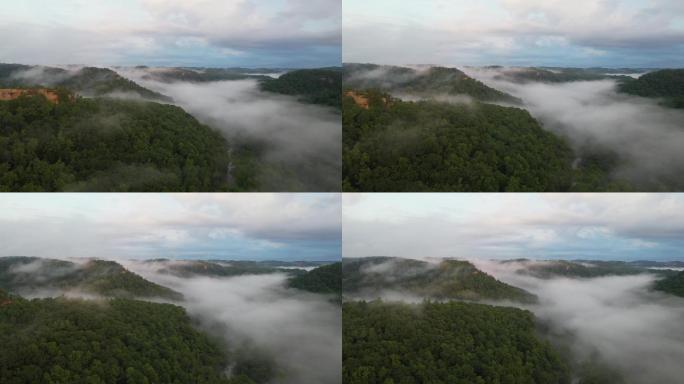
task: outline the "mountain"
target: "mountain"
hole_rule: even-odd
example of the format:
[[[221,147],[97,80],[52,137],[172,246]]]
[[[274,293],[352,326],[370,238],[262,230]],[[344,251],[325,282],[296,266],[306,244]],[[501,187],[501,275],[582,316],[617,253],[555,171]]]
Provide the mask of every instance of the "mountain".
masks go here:
[[[10,296],[0,291],[0,375],[3,383],[194,383],[221,384],[254,384],[248,374],[256,369],[247,363],[232,362],[218,344],[194,328],[184,309],[178,306],[123,299],[115,299],[104,302],[81,300],[58,299],[26,300],[16,296]],[[230,379],[226,378],[225,371],[231,365],[234,376]]]
[[[111,69],[91,67],[85,67],[74,70],[50,67],[21,65],[17,64],[0,64],[0,88],[31,88],[42,87],[65,88],[80,95],[89,97],[108,96],[133,96],[145,99],[164,102],[172,102],[171,98],[145,88],[121,76]]]
[[[632,275],[646,273],[650,273],[651,271],[628,262],[616,261],[605,261],[583,260],[572,261],[560,260],[536,260],[518,259],[502,261],[501,264],[515,264],[517,274],[528,275],[544,279],[548,279],[556,277],[589,278],[611,276],[617,276]]]
[[[536,296],[522,289],[506,284],[479,270],[471,262],[454,260],[444,260],[436,264],[423,261],[409,259],[385,257],[372,257],[356,259],[343,259],[342,268],[342,288],[345,296],[375,298],[386,292],[410,295],[429,299],[486,300],[507,300],[525,303],[536,303]]]
[[[661,99],[663,105],[674,108],[684,108],[684,69],[663,69],[645,74],[636,79],[630,79],[621,83],[617,89],[621,92],[644,97]]]
[[[342,292],[342,263],[338,262],[318,267],[305,273],[291,278],[288,282],[289,287],[316,293],[327,294],[333,294],[341,298]]]
[[[678,273],[669,275],[662,279],[655,282],[654,289],[671,294],[682,297],[684,297],[684,271]]]
[[[27,96],[13,100],[0,102],[0,191],[156,191],[217,191],[240,188],[238,183],[229,183],[228,172],[231,162],[228,143],[220,133],[202,124],[179,107],[148,102],[99,98],[66,98],[56,105],[41,96]]]
[[[362,90],[374,89],[389,93],[400,98],[401,94],[430,98],[436,95],[468,96],[476,100],[488,102],[504,102],[520,104],[520,100],[508,94],[489,87],[483,83],[468,76],[463,72],[455,68],[435,67],[427,67],[418,69],[393,66],[383,66],[371,64],[344,64],[343,86],[345,90]]]
[[[255,73],[260,71],[236,68],[182,68],[178,67],[164,68],[135,67],[146,72],[141,78],[148,80],[153,80],[167,83],[179,81],[197,83],[240,80],[251,79],[266,79],[269,77],[261,74]]]
[[[295,70],[284,74],[276,79],[270,78],[263,79],[260,85],[261,89],[265,91],[288,95],[298,96],[302,102],[327,106],[337,109],[341,109],[342,71],[338,68],[323,68],[319,69],[309,69]]]
[[[198,276],[227,277],[246,275],[265,274],[284,272],[282,268],[273,267],[254,261],[213,261],[191,260],[174,261],[164,260],[149,260],[147,263],[158,267],[157,273],[168,274],[185,278]],[[286,271],[290,273],[304,273],[304,270],[295,269]]]
[[[469,191],[492,192],[515,191],[567,191],[572,187],[574,172],[572,165],[574,153],[566,141],[545,130],[526,110],[483,103],[446,103],[431,101],[407,102],[376,91],[350,92],[343,98],[343,187],[344,191],[387,192],[414,191],[445,191],[454,192]]]
[[[495,79],[508,81],[521,84],[533,82],[552,83],[561,83],[579,81],[590,81],[610,79],[619,79],[624,80],[630,77],[614,75],[616,73],[630,73],[635,70],[626,69],[622,69],[626,72],[616,72],[608,69],[594,68],[589,69],[579,68],[554,68],[532,67],[515,67],[511,68],[495,67],[487,67],[491,69],[498,69],[500,73],[495,76]]]
[[[569,369],[555,350],[537,337],[534,316],[530,312],[519,309],[458,302],[440,303],[427,302],[419,305],[393,304],[378,302],[349,302],[343,304],[343,380],[344,384],[393,383],[500,383],[567,384],[571,383]]]
[[[89,260],[81,264],[67,261],[29,257],[2,257],[0,261],[0,288],[14,293],[27,295],[56,290],[62,292],[74,291],[109,297],[140,298],[160,298],[174,300],[182,300],[183,296],[177,292],[144,279],[140,276],[129,271],[116,262],[100,260]]]

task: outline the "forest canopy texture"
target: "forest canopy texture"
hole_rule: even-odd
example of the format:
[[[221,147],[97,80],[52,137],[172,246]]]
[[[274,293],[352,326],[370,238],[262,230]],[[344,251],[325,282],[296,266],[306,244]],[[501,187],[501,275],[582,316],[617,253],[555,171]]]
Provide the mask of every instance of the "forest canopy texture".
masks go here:
[[[569,370],[554,350],[536,337],[534,318],[530,312],[517,309],[458,302],[440,303],[427,302],[417,305],[377,302],[352,302],[343,304],[343,382],[347,384],[413,384],[424,383],[443,384],[539,384],[570,383]]]
[[[227,174],[230,158],[227,141],[219,133],[202,124],[178,107],[150,102],[127,101],[104,98],[89,99],[77,98],[69,101],[69,94],[64,90],[58,104],[50,103],[42,96],[22,96],[15,100],[0,102],[0,191],[122,191],[218,191],[228,189]]]
[[[254,382],[244,375],[238,375],[228,380],[222,372],[228,359],[219,346],[193,328],[189,318],[181,307],[123,299],[103,301],[89,301],[62,299],[41,299],[27,300],[0,292],[0,376],[5,384],[51,383],[58,384],[102,384],[203,383],[248,384]]]

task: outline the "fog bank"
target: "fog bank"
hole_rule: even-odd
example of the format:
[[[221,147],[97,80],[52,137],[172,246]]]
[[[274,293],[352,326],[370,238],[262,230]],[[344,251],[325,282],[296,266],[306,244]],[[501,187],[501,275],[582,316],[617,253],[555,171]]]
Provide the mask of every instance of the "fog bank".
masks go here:
[[[534,312],[540,321],[550,327],[552,337],[566,338],[570,335],[571,347],[576,359],[581,362],[591,358],[597,352],[603,361],[623,375],[627,383],[636,384],[663,383],[680,383],[684,372],[684,330],[681,325],[684,320],[684,300],[650,290],[655,275],[612,276],[588,279],[574,279],[564,278],[542,279],[514,273],[521,266],[514,263],[503,264],[489,261],[472,260],[479,268],[505,282],[527,290],[538,296],[540,304],[523,307]]]
[[[613,177],[631,182],[638,190],[670,189],[676,190],[684,187],[680,177],[684,168],[684,111],[662,107],[654,100],[617,93],[617,80],[583,81],[563,83],[542,83],[534,82],[519,84],[495,78],[504,69],[464,68],[467,74],[495,88],[521,98],[524,102],[524,107],[548,129],[567,138],[579,156],[588,149],[602,149],[616,153],[620,160]]]
[[[127,69],[117,69],[119,73],[145,87],[173,98],[175,103],[204,123],[222,132],[233,145],[246,144],[261,151],[260,160],[266,165],[259,176],[260,190],[322,191],[339,191],[341,176],[341,116],[331,109],[298,102],[296,97],[286,96],[260,91],[257,80],[220,81],[205,83],[176,82],[165,83],[145,78],[145,70]]]

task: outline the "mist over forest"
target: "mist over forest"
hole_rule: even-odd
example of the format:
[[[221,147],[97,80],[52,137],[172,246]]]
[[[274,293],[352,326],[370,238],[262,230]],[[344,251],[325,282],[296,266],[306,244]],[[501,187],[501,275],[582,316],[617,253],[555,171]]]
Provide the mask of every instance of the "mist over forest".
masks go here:
[[[187,370],[190,375],[196,368],[208,375],[204,382],[233,384],[313,382],[339,384],[341,367],[341,312],[334,282],[340,278],[333,262],[290,262],[146,260],[117,262],[97,260],[7,257],[0,260],[0,327],[22,334],[27,327],[37,328],[48,337],[58,331],[48,321],[69,315],[69,311],[80,311],[85,323],[78,323],[69,329],[75,339],[113,337],[103,333],[111,324],[100,325],[102,330],[92,329],[92,325],[102,320],[91,319],[93,307],[101,306],[100,313],[107,314],[111,307],[116,308],[117,316],[136,316],[140,332],[164,332],[150,352],[163,351],[173,339],[172,330],[181,326],[190,329],[203,340],[198,353],[207,353],[211,360],[196,362],[197,366]],[[142,357],[126,371],[117,374],[116,364],[107,360],[108,372],[97,371],[97,361],[108,354],[122,353],[121,358],[139,352],[133,344],[127,348],[86,353],[72,363],[61,362],[60,357],[37,361],[32,374],[56,379],[60,371],[50,370],[50,360],[64,371],[62,378],[92,375],[110,383],[115,378],[139,376],[158,383],[160,375],[174,374],[172,370],[153,360]],[[34,352],[18,346],[18,361],[0,350],[3,377],[26,380],[28,373],[20,362],[21,357]],[[179,315],[160,329],[153,330],[155,311],[173,310]],[[14,311],[20,311],[21,306],[39,312],[33,319],[15,324]],[[26,336],[9,337],[6,342],[36,344],[38,349],[51,347]],[[153,343],[145,336],[138,336],[138,343]],[[41,312],[47,306],[53,307],[53,315]],[[187,352],[187,346],[178,349],[174,356]],[[63,346],[80,352],[80,346],[68,346],[65,341]]]
[[[468,262],[436,258],[419,260],[385,257],[366,258],[344,258],[343,263],[345,364],[344,369],[345,382],[359,383],[364,381],[379,382],[387,378],[398,379],[401,371],[417,380],[422,378],[440,382],[454,380],[518,382],[523,381],[551,383],[678,383],[683,372],[680,362],[684,356],[684,334],[680,326],[684,311],[684,291],[661,291],[657,282],[684,278],[676,263],[655,262],[495,260],[473,259]],[[474,340],[473,346],[460,352],[462,360],[450,362],[451,355],[440,354],[439,341],[448,339],[456,345]],[[519,366],[515,356],[523,352],[529,354],[541,353],[547,358]],[[380,356],[400,353],[395,344],[403,346],[407,355],[400,358],[405,371]],[[444,320],[449,324],[461,324],[458,332],[442,327]],[[378,333],[375,339],[361,336],[373,327]],[[519,323],[526,313],[532,316],[529,326]],[[535,299],[529,300],[517,295],[517,289]],[[530,337],[528,342],[517,344],[523,337]],[[517,333],[518,341],[507,340]],[[365,370],[373,366],[375,375]]]

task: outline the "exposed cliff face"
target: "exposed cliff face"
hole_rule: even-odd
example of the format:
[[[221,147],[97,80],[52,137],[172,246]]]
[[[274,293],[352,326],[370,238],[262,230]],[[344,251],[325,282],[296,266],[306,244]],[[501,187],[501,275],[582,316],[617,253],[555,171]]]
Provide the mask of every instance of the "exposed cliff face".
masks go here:
[[[21,96],[26,95],[42,95],[49,101],[57,105],[60,101],[58,93],[54,90],[43,88],[39,89],[0,89],[0,101],[5,101],[17,99]]]

